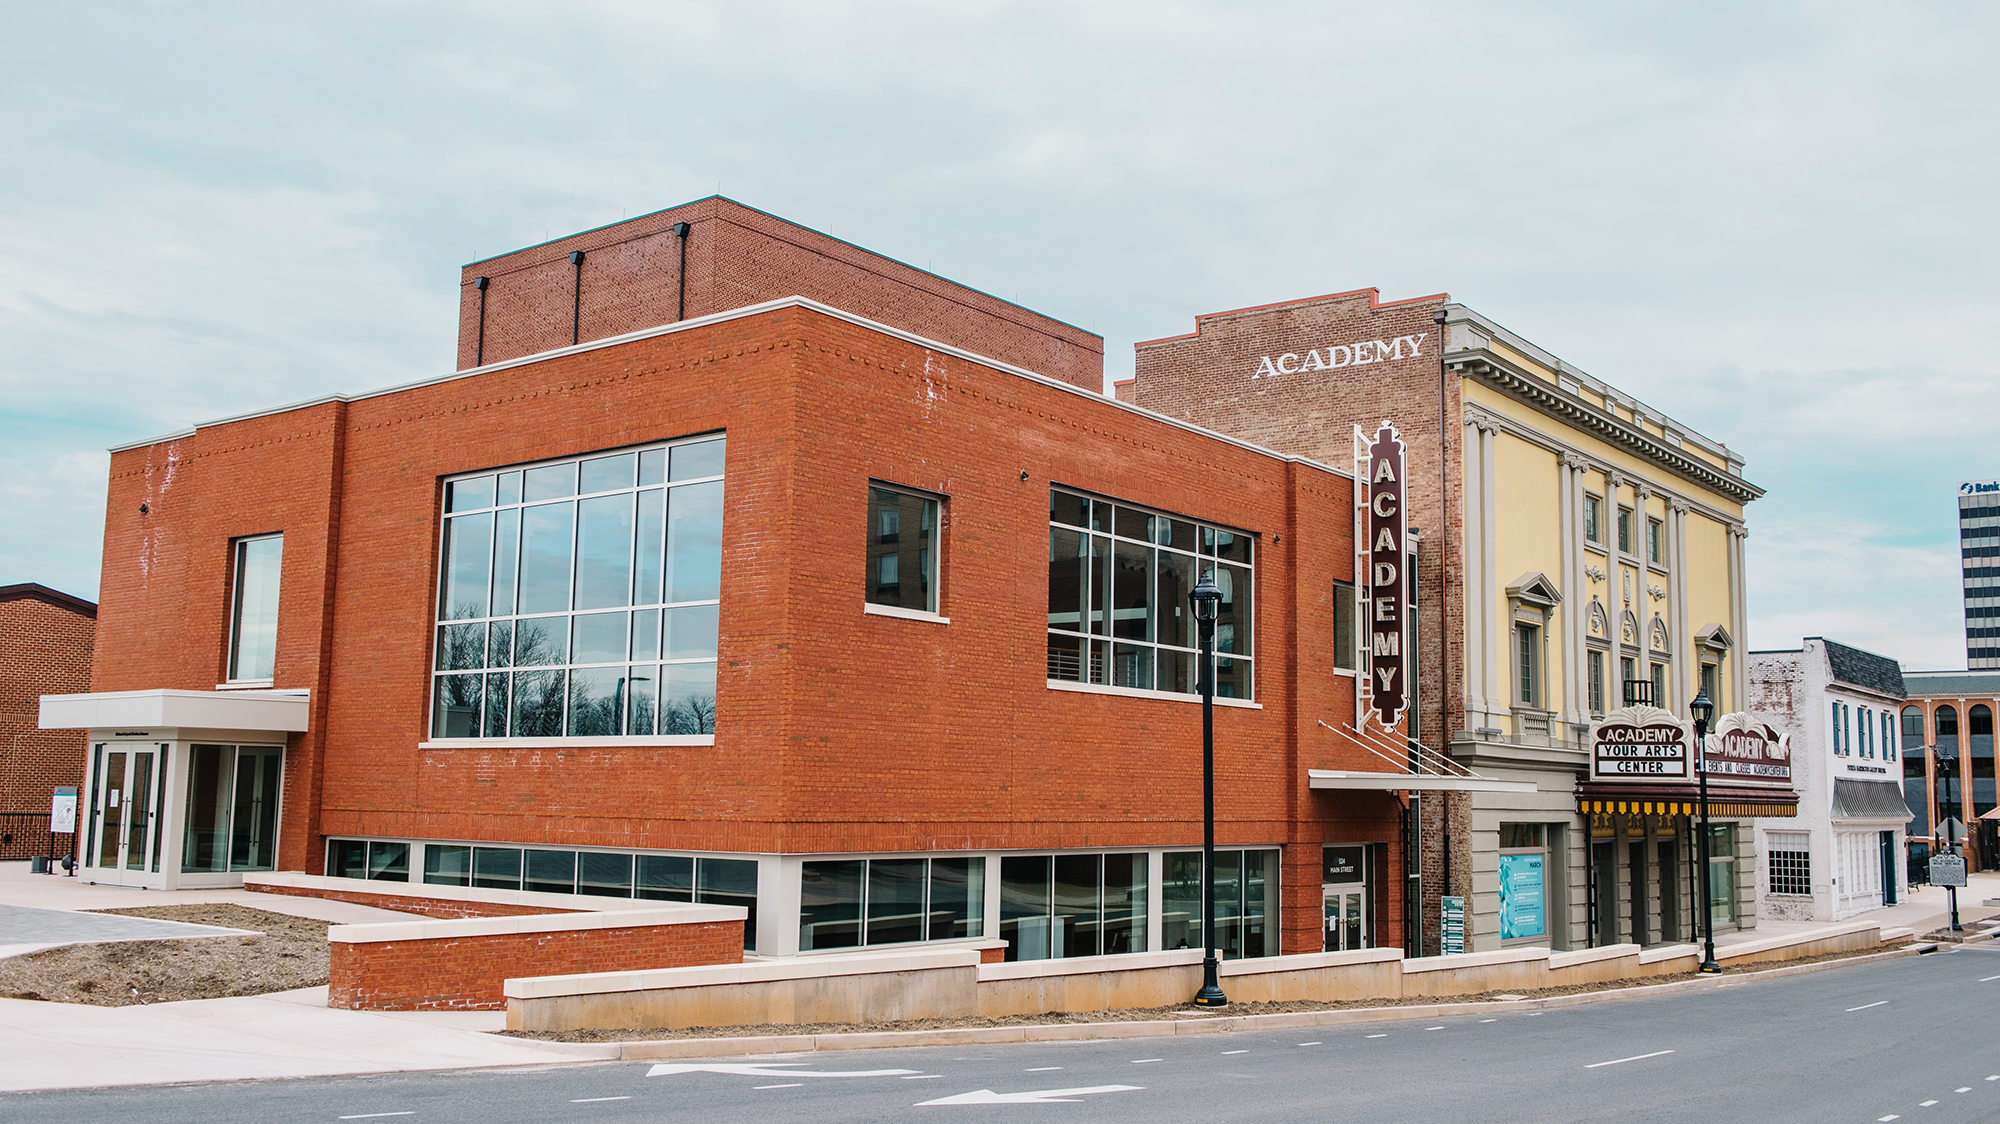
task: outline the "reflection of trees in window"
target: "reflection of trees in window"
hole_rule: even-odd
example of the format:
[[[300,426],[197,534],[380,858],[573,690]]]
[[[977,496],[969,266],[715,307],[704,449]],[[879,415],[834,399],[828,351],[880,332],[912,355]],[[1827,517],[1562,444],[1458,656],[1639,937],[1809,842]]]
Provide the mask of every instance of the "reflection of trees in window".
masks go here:
[[[669,700],[661,705],[661,734],[714,734],[715,713],[715,699],[712,694],[685,696]]]

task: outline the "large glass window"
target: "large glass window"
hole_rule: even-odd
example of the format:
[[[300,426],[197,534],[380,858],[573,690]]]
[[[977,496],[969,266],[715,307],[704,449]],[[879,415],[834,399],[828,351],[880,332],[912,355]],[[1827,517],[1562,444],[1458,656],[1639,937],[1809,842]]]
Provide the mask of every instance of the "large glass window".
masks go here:
[[[866,603],[933,613],[938,612],[938,541],[940,506],[939,499],[876,484],[869,488],[869,519],[867,531],[865,594]]]
[[[1146,926],[1149,859],[1145,853],[1068,854],[1008,856],[1001,859],[1000,937],[1009,943],[1004,956],[1007,961],[1027,961],[1147,951]]]
[[[725,441],[717,437],[453,479],[446,487],[432,719],[433,738],[603,737],[714,734]]]
[[[282,775],[282,748],[272,746],[195,745],[190,751],[183,848],[183,872],[261,871],[274,869]]]
[[[1187,596],[1202,574],[1212,572],[1222,595],[1215,630],[1216,695],[1227,698],[1251,699],[1254,571],[1250,535],[1061,490],[1052,490],[1049,540],[1048,679],[1195,694],[1199,638]]]
[[[283,540],[280,534],[236,541],[232,570],[232,610],[227,675],[229,681],[267,681],[274,678],[280,576]]]
[[[814,861],[802,863],[799,949],[805,951],[983,936],[985,872],[984,857],[917,858]]]
[[[1274,891],[1278,868],[1278,852],[1269,850],[1217,850],[1214,895],[1216,922],[1216,945],[1223,959],[1276,955],[1276,933],[1266,924],[1267,908],[1275,912]],[[1203,855],[1200,851],[1166,853],[1165,857],[1165,882],[1162,892],[1163,921],[1162,942],[1165,949],[1203,948],[1201,883]]]

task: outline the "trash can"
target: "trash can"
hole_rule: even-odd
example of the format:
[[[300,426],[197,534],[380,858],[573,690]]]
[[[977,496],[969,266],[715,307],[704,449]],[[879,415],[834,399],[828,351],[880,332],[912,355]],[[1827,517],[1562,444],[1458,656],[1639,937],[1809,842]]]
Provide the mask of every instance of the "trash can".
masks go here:
[[[49,860],[48,856],[38,854],[30,857],[30,874],[47,874],[49,870]]]

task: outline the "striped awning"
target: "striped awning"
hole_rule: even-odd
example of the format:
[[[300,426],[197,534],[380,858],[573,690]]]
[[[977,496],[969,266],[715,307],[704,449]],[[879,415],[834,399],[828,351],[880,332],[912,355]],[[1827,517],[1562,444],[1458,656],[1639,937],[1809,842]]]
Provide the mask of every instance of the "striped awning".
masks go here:
[[[1698,816],[1703,813],[1698,791],[1694,786],[1625,785],[1579,782],[1577,788],[1579,811],[1584,814],[1679,816]],[[1788,789],[1756,789],[1744,787],[1710,785],[1706,814],[1712,817],[1735,818],[1773,817],[1788,818],[1797,816],[1798,794]]]

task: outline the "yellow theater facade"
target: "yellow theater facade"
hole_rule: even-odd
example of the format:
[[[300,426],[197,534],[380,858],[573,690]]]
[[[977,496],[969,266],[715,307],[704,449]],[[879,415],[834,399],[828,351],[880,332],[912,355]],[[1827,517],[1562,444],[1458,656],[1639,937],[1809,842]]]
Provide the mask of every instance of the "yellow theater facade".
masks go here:
[[[1754,926],[1757,872],[1752,817],[1789,814],[1792,794],[1736,788],[1710,802],[1715,831],[1705,844],[1690,837],[1691,791],[1598,784],[1589,777],[1592,723],[1634,700],[1685,718],[1696,691],[1706,689],[1719,715],[1742,710],[1746,697],[1744,507],[1763,493],[1744,478],[1742,456],[1442,295],[1390,303],[1365,290],[1197,317],[1195,333],[1138,344],[1135,379],[1117,391],[1140,405],[1265,444],[1338,464],[1350,455],[1353,428],[1394,421],[1409,446],[1408,518],[1417,547],[1413,738],[1462,771],[1512,786],[1413,782],[1427,951],[1436,951],[1444,897],[1463,898],[1466,951],[1533,945],[1566,948],[1689,940],[1705,886],[1720,928]],[[1329,597],[1344,598],[1357,575],[1328,575]]]

